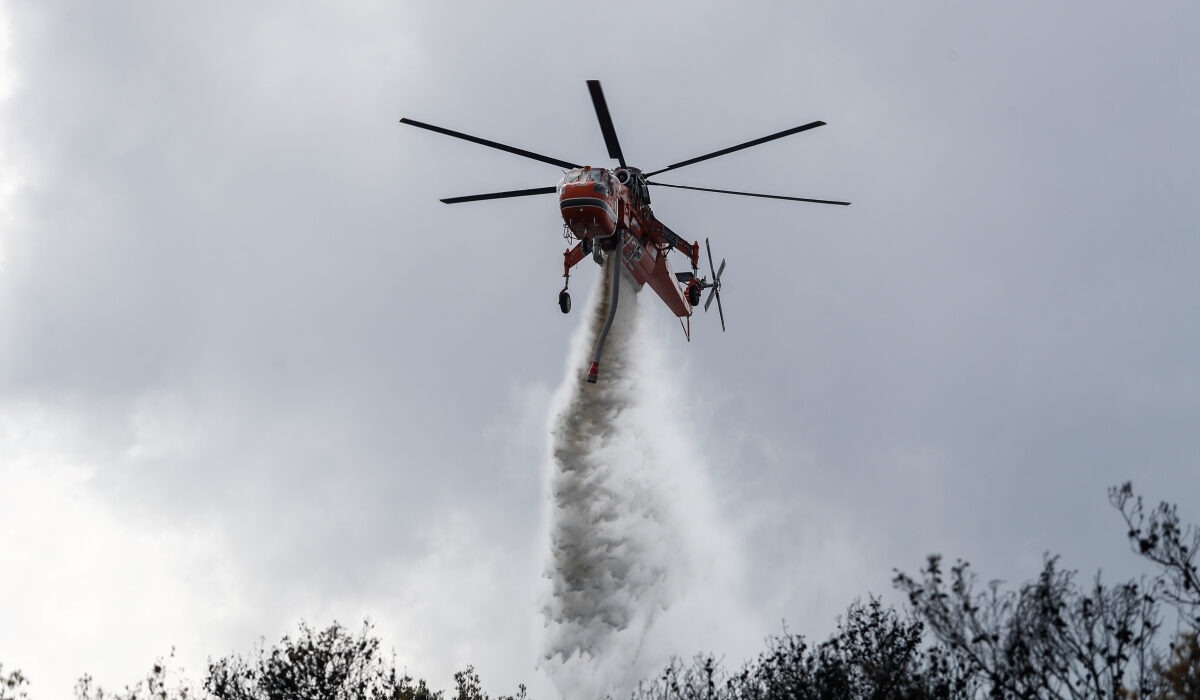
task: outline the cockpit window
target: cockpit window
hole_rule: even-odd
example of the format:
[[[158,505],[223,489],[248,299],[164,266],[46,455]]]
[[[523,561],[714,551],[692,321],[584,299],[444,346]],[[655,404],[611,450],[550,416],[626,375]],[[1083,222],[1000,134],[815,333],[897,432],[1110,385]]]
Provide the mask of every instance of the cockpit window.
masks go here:
[[[578,168],[565,172],[559,184],[560,192],[562,185],[585,182],[590,182],[597,183],[612,190],[615,186],[615,183],[612,174],[607,170],[600,168]]]

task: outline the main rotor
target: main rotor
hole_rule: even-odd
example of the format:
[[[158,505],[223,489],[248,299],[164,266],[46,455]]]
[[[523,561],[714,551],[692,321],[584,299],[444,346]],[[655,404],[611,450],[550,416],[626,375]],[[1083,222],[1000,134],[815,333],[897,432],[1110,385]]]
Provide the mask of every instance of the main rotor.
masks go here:
[[[754,197],[845,206],[848,202],[708,188],[651,181],[647,178],[666,172],[731,153],[825,125],[824,121],[815,121],[689,159],[646,173],[627,166],[599,80],[588,80],[587,84],[609,157],[617,160],[622,168],[630,172],[631,176],[641,179],[646,185]],[[584,167],[578,164],[406,118],[402,118],[400,122],[567,169]],[[447,198],[439,200],[448,204],[555,193],[556,187],[550,186]]]

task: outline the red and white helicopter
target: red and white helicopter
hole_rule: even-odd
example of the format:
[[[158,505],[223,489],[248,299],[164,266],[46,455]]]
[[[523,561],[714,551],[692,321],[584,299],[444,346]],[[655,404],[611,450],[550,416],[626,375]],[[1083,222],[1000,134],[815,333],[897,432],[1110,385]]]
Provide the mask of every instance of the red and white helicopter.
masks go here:
[[[745,192],[651,182],[649,177],[824,125],[824,121],[816,121],[666,166],[648,173],[626,164],[599,81],[586,81],[610,158],[618,160],[620,167],[612,170],[573,163],[403,117],[401,123],[490,147],[566,169],[559,185],[448,198],[440,200],[446,204],[557,193],[564,224],[564,236],[579,242],[564,252],[564,286],[559,295],[559,306],[563,313],[570,312],[569,277],[571,268],[590,254],[597,263],[603,263],[605,256],[621,251],[619,263],[612,265],[613,282],[607,320],[596,344],[587,380],[596,383],[603,344],[616,312],[619,286],[617,277],[623,269],[639,290],[647,283],[679,319],[690,341],[690,318],[705,288],[710,290],[704,305],[705,312],[716,298],[723,331],[725,327],[720,297],[721,280],[725,261],[715,270],[707,238],[706,245],[712,279],[698,277],[699,242],[687,242],[659,220],[650,208],[649,186],[657,186],[764,198],[845,206],[847,202]],[[673,249],[689,257],[691,272],[674,272],[667,257]]]

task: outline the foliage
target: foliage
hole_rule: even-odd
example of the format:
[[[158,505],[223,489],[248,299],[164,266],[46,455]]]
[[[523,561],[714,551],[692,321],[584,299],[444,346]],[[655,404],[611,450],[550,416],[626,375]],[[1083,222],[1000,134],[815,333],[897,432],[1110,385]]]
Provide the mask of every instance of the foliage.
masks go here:
[[[3,664],[0,664],[0,700],[24,700],[28,697],[23,687],[27,685],[28,681],[19,669],[4,673]]]
[[[1200,548],[1200,529],[1193,525],[1181,526],[1175,505],[1162,502],[1146,516],[1141,496],[1134,496],[1131,483],[1127,482],[1121,486],[1109,489],[1109,502],[1119,510],[1128,527],[1127,536],[1134,552],[1158,566],[1163,587],[1161,598],[1177,608],[1183,621],[1196,631],[1200,631],[1200,575],[1198,571],[1197,552]]]
[[[1200,635],[1193,633],[1180,635],[1177,641],[1172,644],[1171,657],[1169,665],[1156,667],[1159,677],[1156,689],[1150,700],[1194,700],[1200,697]]]
[[[173,687],[168,683],[168,661],[174,659],[174,650],[167,660],[158,658],[144,679],[131,686],[127,686],[122,693],[109,693],[95,684],[94,679],[89,675],[85,675],[78,680],[75,690],[77,700],[191,700],[197,696],[188,685],[177,685]]]
[[[1081,590],[1074,582],[1074,572],[1058,569],[1056,557],[1046,557],[1041,575],[1014,591],[1001,592],[999,582],[990,583],[987,591],[975,591],[977,579],[967,563],[961,561],[951,568],[949,582],[944,577],[939,556],[931,556],[919,582],[900,572],[895,579],[896,586],[907,594],[914,612],[941,643],[975,673],[991,698],[1112,698],[1123,694],[1128,687],[1144,695],[1153,687],[1156,655],[1153,643],[1159,624],[1157,600],[1133,580],[1111,588],[1103,585],[1098,574],[1090,588]]]
[[[77,700],[445,700],[444,692],[431,690],[425,682],[397,672],[393,659],[385,661],[379,653],[380,641],[372,635],[368,622],[356,636],[336,622],[322,630],[316,630],[301,622],[297,636],[284,636],[277,645],[268,650],[261,647],[248,656],[231,655],[210,663],[202,691],[169,682],[168,660],[158,659],[143,680],[116,693],[105,691],[89,674],[79,678],[75,690]],[[453,700],[489,700],[473,667],[469,666],[454,675],[456,685]],[[23,687],[28,682],[19,670],[5,675],[0,665],[0,700],[28,700]],[[526,687],[521,684],[515,696],[500,696],[496,700],[527,700]]]
[[[469,665],[464,670],[455,673],[456,694],[453,700],[489,700],[489,696],[483,692],[481,681],[473,666]],[[516,696],[501,696],[496,700],[526,700],[527,687],[521,684]]]
[[[726,675],[712,655],[697,657],[689,667],[673,661],[660,678],[641,685],[633,697],[638,700],[671,700],[696,697],[707,700],[830,699],[939,698],[970,697],[972,681],[956,659],[939,648],[922,644],[922,623],[912,620],[901,620],[895,611],[885,607],[874,597],[866,605],[854,603],[829,640],[811,648],[802,636],[787,634],[769,639],[767,651],[733,675]]]
[[[313,700],[440,700],[441,694],[428,689],[425,682],[397,672],[393,663],[385,663],[379,653],[379,640],[370,634],[371,627],[367,622],[356,636],[337,623],[319,632],[301,622],[299,634],[294,638],[286,636],[268,652],[260,648],[250,659],[234,655],[210,663],[204,687],[211,696],[220,700],[274,700],[278,698]]]

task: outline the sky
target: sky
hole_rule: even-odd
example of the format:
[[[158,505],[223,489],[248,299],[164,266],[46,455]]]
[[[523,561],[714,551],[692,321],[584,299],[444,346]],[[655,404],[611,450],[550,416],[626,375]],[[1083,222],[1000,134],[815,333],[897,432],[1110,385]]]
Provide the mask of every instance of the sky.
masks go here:
[[[826,126],[670,173],[668,183],[852,201],[840,208],[657,188],[653,209],[675,231],[729,261],[722,290],[728,333],[711,316],[695,319],[689,344],[668,312],[644,294],[637,304],[649,342],[665,354],[664,395],[675,396],[669,442],[702,457],[675,488],[706,484],[691,525],[729,539],[738,600],[693,598],[690,616],[740,622],[679,637],[676,654],[711,650],[740,661],[783,628],[822,639],[854,597],[891,592],[893,570],[916,572],[930,553],[970,560],[983,578],[1022,582],[1053,552],[1069,567],[1120,578],[1146,572],[1128,549],[1105,489],[1129,479],[1148,500],[1176,501],[1185,520],[1200,523],[1200,199],[1200,50],[1193,39],[1200,9],[1188,2],[832,3],[282,3],[0,2],[0,664],[25,669],[37,697],[63,697],[83,672],[114,688],[133,681],[170,648],[193,679],[206,662],[310,624],[368,618],[407,670],[445,688],[454,670],[473,663],[493,695],[525,683],[542,698],[556,692],[538,662],[544,642],[550,428],[558,394],[571,377],[584,313],[560,314],[561,220],[551,196],[445,206],[440,197],[556,184],[558,168],[398,124],[406,116],[571,161],[610,166],[584,81],[600,79],[627,161],[648,170],[820,118]],[[586,261],[571,281],[580,311],[599,270]]]

